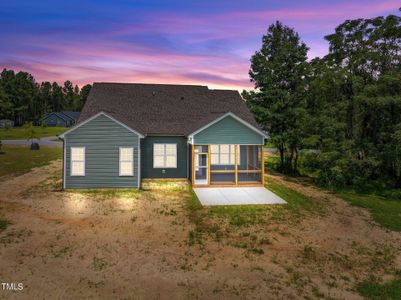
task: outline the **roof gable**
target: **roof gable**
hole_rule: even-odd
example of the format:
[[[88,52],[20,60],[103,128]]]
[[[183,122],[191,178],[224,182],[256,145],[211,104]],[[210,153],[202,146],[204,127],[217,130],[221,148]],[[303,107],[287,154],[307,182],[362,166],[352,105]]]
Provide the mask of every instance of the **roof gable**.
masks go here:
[[[146,134],[151,134],[187,135],[230,111],[251,125],[257,127],[255,120],[237,91],[219,90],[211,90],[204,86],[182,85],[144,84],[100,83],[95,83],[92,88],[81,114],[79,123],[102,111],[141,133]]]
[[[78,124],[70,129],[59,135],[58,136],[58,137],[63,138],[70,133],[81,127],[95,119],[99,117],[100,116],[104,116],[110,119],[123,127],[139,136],[141,138],[145,137],[144,136],[144,135],[129,127],[125,124],[116,119],[109,115],[103,112],[99,112],[99,113]]]
[[[229,112],[192,133],[188,137],[189,143],[196,144],[219,144],[217,143],[226,144],[264,144],[265,137],[267,137],[265,133],[230,112]]]
[[[194,132],[188,135],[191,137],[203,131],[213,125],[228,117],[230,117],[234,119],[250,129],[259,134],[265,138],[267,138],[267,135],[262,131],[258,128],[252,125],[238,117],[234,114],[230,112],[227,113],[219,117],[202,127],[198,129]]]
[[[54,115],[55,116],[58,118],[62,119],[64,121],[69,121],[70,119],[70,118],[66,116],[59,112],[53,112],[49,114],[42,119],[44,120]]]
[[[79,118],[80,114],[79,112],[69,111],[63,111],[60,113],[75,121],[77,121]]]

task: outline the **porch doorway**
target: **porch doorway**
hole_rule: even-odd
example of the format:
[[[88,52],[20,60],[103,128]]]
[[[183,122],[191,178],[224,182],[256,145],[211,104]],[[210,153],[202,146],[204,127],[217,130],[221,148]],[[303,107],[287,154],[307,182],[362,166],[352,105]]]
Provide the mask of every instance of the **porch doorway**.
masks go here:
[[[209,165],[208,160],[209,156],[208,151],[208,146],[204,146],[198,145],[194,147],[194,180],[195,185],[208,185],[209,181]]]

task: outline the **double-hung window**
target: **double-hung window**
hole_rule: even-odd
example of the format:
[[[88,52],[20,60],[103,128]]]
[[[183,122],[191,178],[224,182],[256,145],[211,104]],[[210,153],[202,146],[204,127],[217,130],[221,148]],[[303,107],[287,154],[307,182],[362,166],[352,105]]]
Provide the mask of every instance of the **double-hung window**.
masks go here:
[[[153,167],[156,168],[177,168],[177,144],[165,144],[155,143],[153,146]]]
[[[134,175],[133,164],[133,154],[134,152],[132,147],[120,147],[119,154],[119,175],[122,176],[132,176]]]
[[[71,147],[71,164],[70,175],[73,176],[85,176],[85,147]]]
[[[211,165],[235,165],[235,145],[231,144],[214,144],[216,145],[211,145]],[[238,157],[240,157],[239,152],[239,146],[238,149]]]

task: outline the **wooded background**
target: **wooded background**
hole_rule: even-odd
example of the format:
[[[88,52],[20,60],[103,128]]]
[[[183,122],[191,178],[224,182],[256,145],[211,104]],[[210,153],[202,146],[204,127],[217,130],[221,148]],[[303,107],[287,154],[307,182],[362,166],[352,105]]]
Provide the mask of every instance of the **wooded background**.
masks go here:
[[[8,70],[4,69],[0,75],[0,119],[10,119],[14,121],[16,126],[23,125],[24,123],[31,122],[36,125],[41,125],[42,118],[51,112],[68,111],[81,111],[91,88],[90,83],[80,88],[67,79],[62,86],[55,82],[51,83],[47,81],[39,83],[37,83],[31,74],[22,71],[17,73],[12,70]]]
[[[243,96],[257,120],[270,135],[272,144],[279,150],[280,158],[276,166],[278,170],[291,174],[306,174],[315,179],[319,184],[336,187],[345,186],[355,186],[363,189],[393,187],[401,187],[401,32],[399,16],[390,15],[367,19],[348,20],[336,27],[334,33],[324,37],[329,43],[329,53],[324,57],[307,61],[308,46],[300,41],[299,36],[294,30],[278,22],[270,26],[263,37],[262,46],[251,58],[250,78],[255,85],[255,91],[244,91]]]

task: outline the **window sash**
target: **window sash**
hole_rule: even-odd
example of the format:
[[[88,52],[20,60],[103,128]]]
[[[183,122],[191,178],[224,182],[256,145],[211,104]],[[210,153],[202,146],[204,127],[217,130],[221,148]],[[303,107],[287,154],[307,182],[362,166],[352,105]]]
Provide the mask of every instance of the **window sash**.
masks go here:
[[[119,150],[119,176],[133,176],[134,174],[133,161],[134,155],[134,151],[133,147],[120,147]]]
[[[71,159],[70,172],[70,176],[85,176],[85,147],[71,147],[70,149]]]
[[[153,167],[156,168],[177,168],[177,144],[165,144],[155,143],[153,146]]]
[[[215,145],[210,145],[211,147],[211,165],[235,165],[235,145],[233,144],[213,144]],[[240,147],[238,147],[238,164],[240,160]]]

